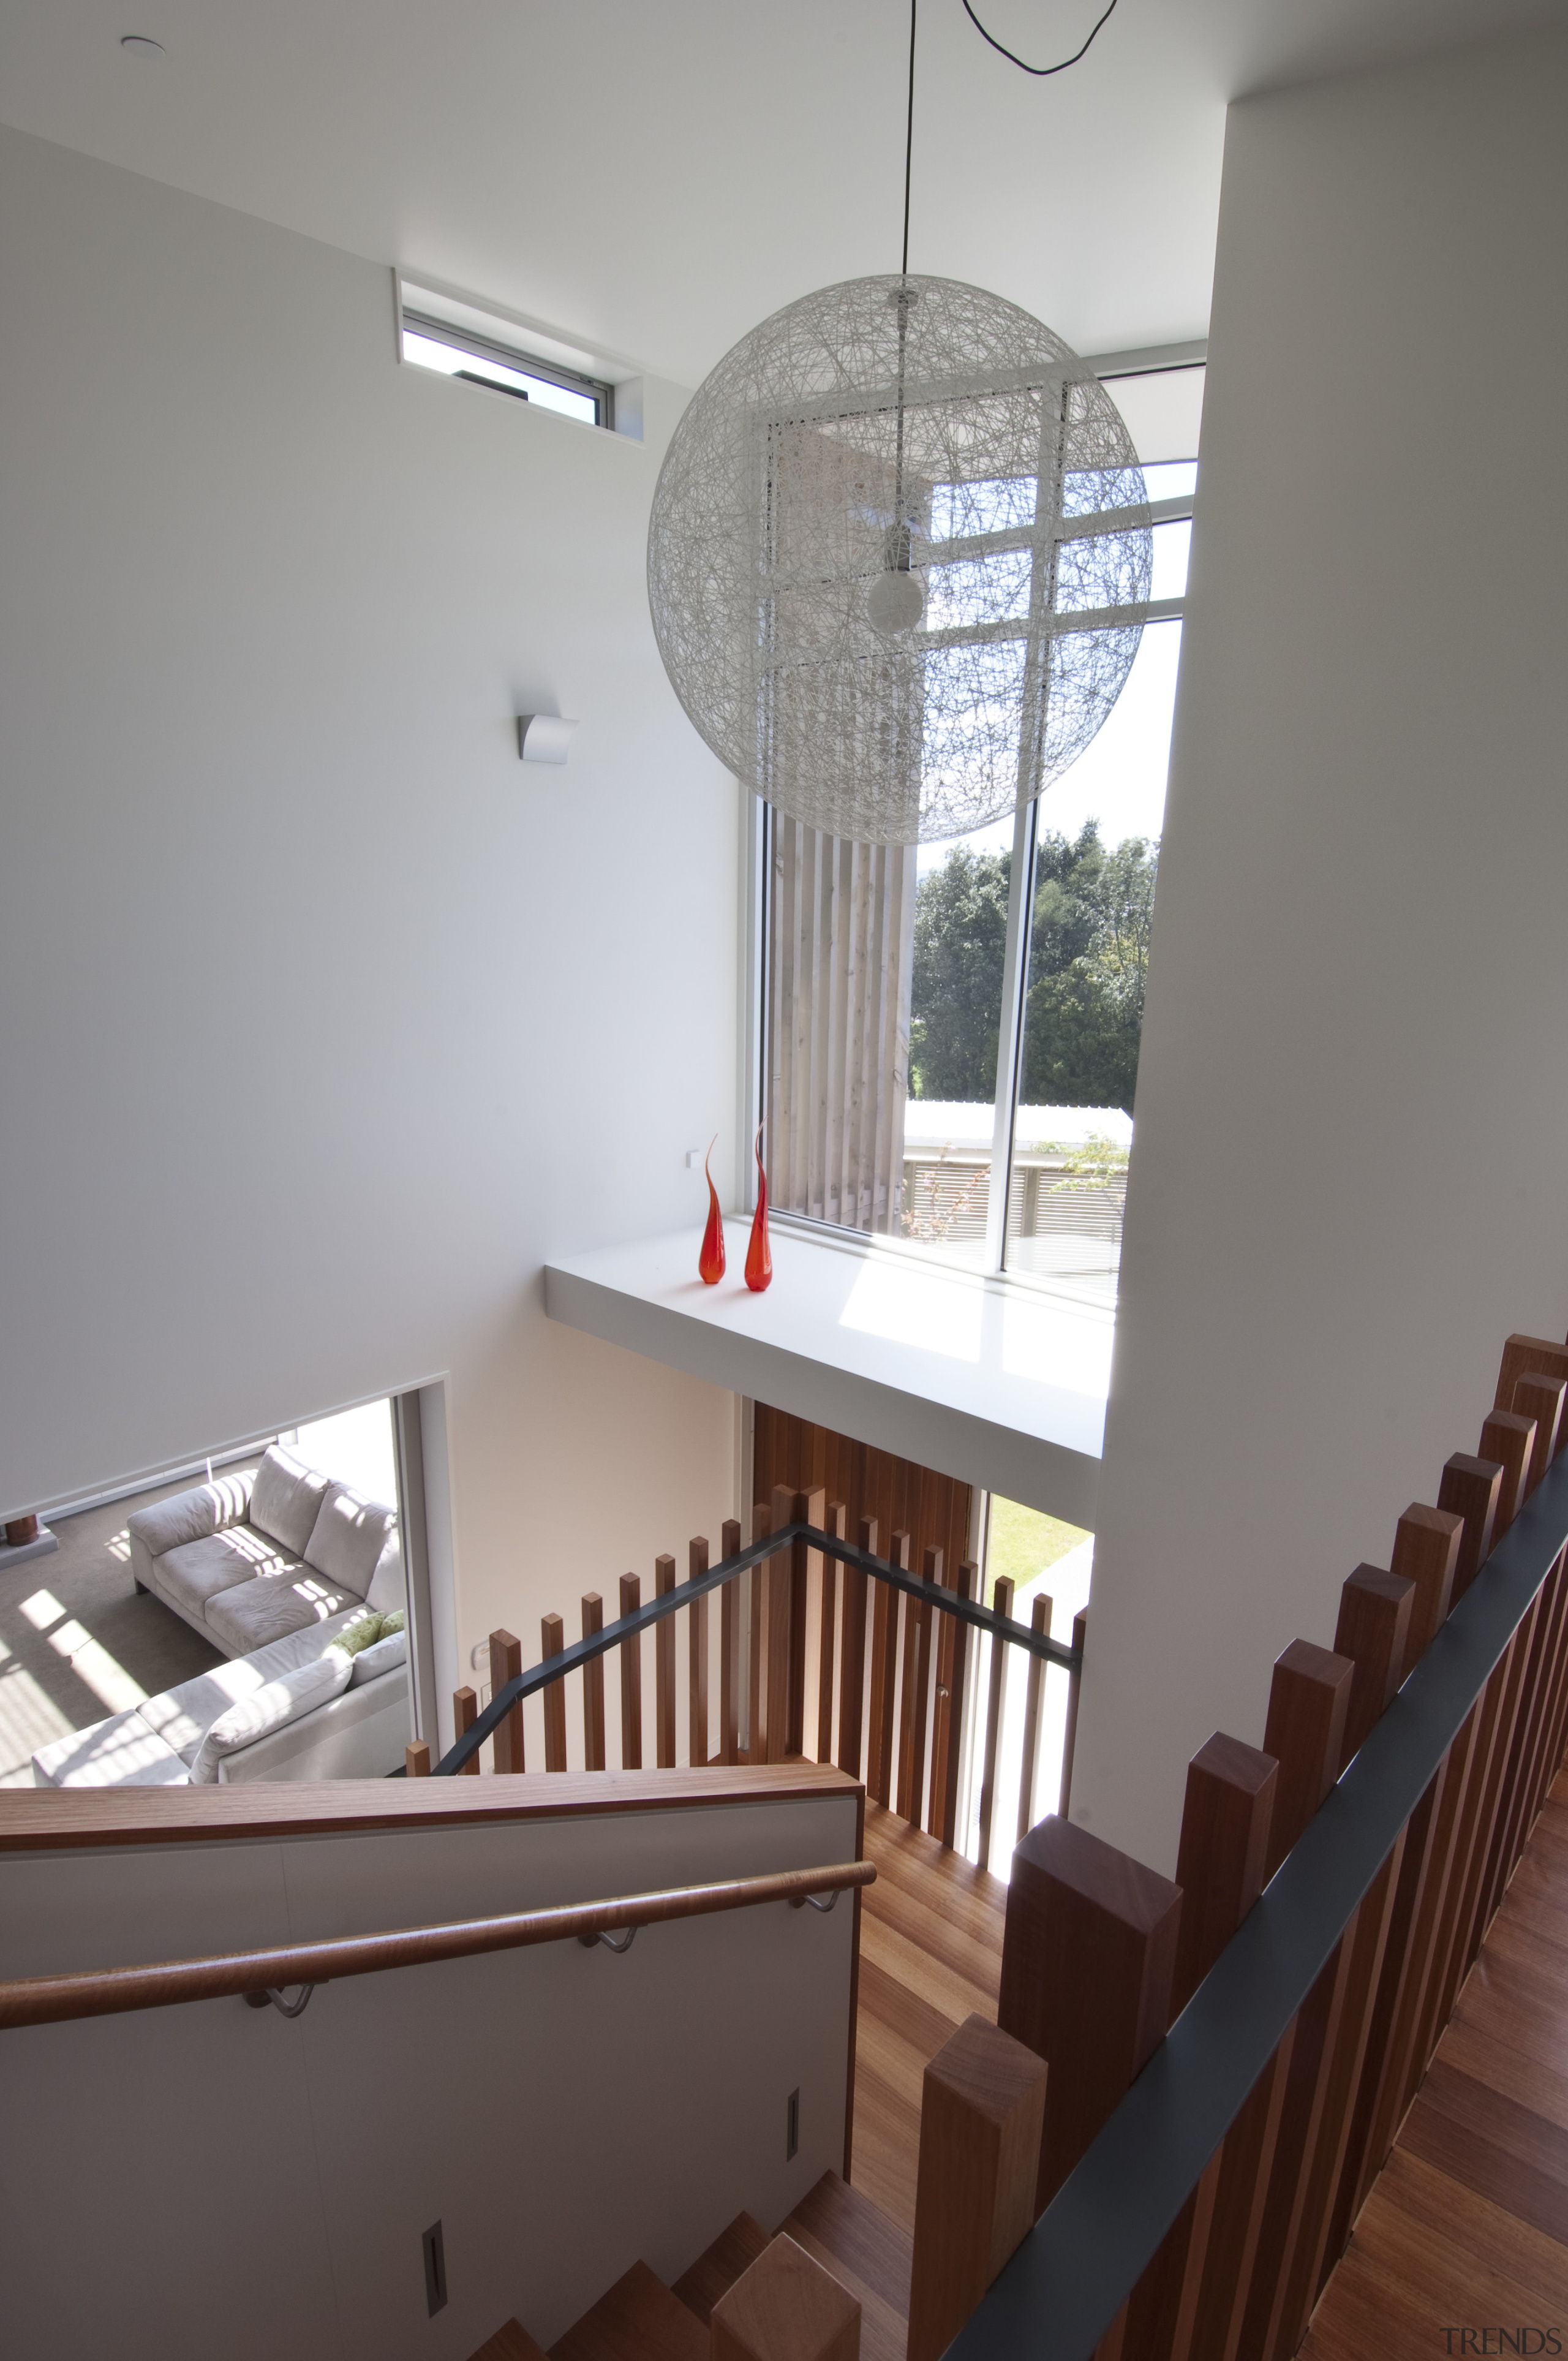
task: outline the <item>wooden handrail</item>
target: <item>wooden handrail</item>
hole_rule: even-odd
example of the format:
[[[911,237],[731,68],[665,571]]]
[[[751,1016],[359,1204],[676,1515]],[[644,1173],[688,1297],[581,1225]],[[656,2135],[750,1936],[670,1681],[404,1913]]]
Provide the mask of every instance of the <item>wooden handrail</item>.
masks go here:
[[[591,1903],[244,1952],[0,1982],[0,2029],[60,2022],[224,1996],[257,1995],[299,1984],[316,1984],[392,1969],[577,1938],[591,1942],[605,1932],[730,1911],[780,1900],[800,1904],[812,1896],[862,1887],[875,1881],[875,1865],[861,1861],[639,1894]]]

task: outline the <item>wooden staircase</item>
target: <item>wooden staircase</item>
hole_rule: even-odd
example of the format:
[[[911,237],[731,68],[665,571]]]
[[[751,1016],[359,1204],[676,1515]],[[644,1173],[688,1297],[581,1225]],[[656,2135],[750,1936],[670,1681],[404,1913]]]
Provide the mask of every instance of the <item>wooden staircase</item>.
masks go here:
[[[751,2216],[742,2212],[669,2288],[644,2263],[637,2262],[550,2348],[548,2361],[708,2361],[715,2344],[713,2312],[745,2273],[765,2255],[774,2241]],[[861,2307],[860,2352],[863,2361],[905,2361],[913,2256],[911,2240],[870,2200],[830,2170],[823,2176],[773,2235],[790,2239]],[[505,2323],[472,2356],[472,2361],[546,2361],[543,2350],[515,2319]]]

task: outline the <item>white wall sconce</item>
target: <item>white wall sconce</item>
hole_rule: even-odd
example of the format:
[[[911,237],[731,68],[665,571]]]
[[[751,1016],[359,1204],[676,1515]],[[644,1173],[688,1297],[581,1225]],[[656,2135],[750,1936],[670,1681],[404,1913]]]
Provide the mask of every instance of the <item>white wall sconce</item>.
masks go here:
[[[557,716],[539,715],[518,716],[517,728],[520,758],[525,761],[564,764],[567,762],[572,735],[579,726],[576,720]]]

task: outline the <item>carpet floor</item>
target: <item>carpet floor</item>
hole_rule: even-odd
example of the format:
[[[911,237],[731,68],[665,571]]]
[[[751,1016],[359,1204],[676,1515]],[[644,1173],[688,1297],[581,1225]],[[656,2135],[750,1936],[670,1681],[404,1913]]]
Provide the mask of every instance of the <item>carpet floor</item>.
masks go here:
[[[223,1654],[154,1597],[135,1592],[126,1521],[132,1511],[192,1487],[187,1478],[50,1523],[60,1541],[59,1550],[0,1575],[0,1785],[31,1785],[30,1756],[38,1747],[126,1708],[223,1661]]]

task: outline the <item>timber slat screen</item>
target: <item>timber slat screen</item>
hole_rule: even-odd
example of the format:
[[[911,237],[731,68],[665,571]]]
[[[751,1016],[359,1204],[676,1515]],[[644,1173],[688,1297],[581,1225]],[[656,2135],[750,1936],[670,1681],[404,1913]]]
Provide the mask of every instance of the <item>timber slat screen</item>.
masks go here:
[[[827,1500],[844,1504],[850,1534],[855,1534],[861,1518],[872,1518],[883,1536],[900,1531],[909,1532],[914,1564],[919,1566],[928,1547],[941,1549],[947,1565],[956,1565],[970,1554],[973,1495],[970,1485],[757,1401],[753,1413],[753,1499],[771,1501],[776,1487],[800,1491],[823,1490]]]

